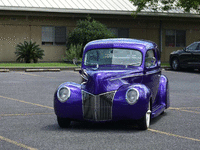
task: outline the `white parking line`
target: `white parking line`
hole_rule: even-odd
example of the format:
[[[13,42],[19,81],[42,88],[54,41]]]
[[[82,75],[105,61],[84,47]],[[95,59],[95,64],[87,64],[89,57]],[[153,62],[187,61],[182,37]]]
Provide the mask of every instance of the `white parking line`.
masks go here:
[[[193,113],[200,114],[200,112],[196,111],[192,111],[183,109],[184,108],[178,108],[170,107],[167,109],[174,110],[181,111]]]
[[[45,108],[53,109],[53,107],[51,107],[39,104],[28,102],[21,100],[16,99],[3,96],[0,95],[1,98],[7,99],[19,102],[33,105]]]
[[[179,109],[200,109],[200,107],[179,107]]]
[[[167,135],[170,136],[177,137],[190,140],[196,141],[200,142],[200,139],[198,139],[182,136],[170,133],[157,130],[152,129],[148,129],[148,131],[154,132]],[[47,106],[34,103],[28,102],[21,100],[16,99],[3,96],[0,95],[1,98],[3,98],[16,101],[29,104],[45,108],[53,109],[53,107],[51,107]],[[17,145],[18,145],[27,149],[33,150],[37,150],[36,149],[28,147],[28,146],[18,143],[9,139],[7,139],[3,137],[0,136],[0,139],[14,144]],[[35,115],[39,114],[37,115],[44,114],[52,114],[50,113],[37,113],[33,114],[10,114],[0,115],[1,116],[13,116],[28,115]],[[193,111],[183,110],[182,108],[178,108],[170,107],[169,109],[173,110],[184,111],[188,112],[197,113],[199,114],[200,112]]]
[[[187,137],[174,134],[170,133],[157,130],[152,129],[148,129],[148,131],[154,132],[167,135],[170,136],[181,138],[190,140],[200,142],[200,139],[198,139]]]
[[[27,116],[40,115],[45,115],[56,114],[54,113],[26,113],[24,114],[0,114],[0,117],[15,116]]]
[[[29,150],[38,150],[35,148],[33,148],[23,144],[9,139],[2,136],[0,136],[0,140],[6,141],[7,142],[18,146]]]
[[[22,74],[27,75],[39,77],[48,78],[54,78],[56,77],[51,77],[38,75],[30,73],[20,72],[16,72],[21,74],[24,75]]]

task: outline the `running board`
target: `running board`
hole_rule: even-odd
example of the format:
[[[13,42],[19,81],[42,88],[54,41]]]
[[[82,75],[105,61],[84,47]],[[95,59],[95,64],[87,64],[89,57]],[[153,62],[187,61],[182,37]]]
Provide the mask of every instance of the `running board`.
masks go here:
[[[159,115],[165,110],[165,105],[161,105],[163,104],[159,105],[155,105],[152,109],[151,119],[152,118],[157,117]]]

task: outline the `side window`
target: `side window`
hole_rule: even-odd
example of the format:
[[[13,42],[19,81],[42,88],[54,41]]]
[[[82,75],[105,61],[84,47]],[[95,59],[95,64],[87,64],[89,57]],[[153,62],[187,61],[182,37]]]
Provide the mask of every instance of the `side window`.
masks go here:
[[[200,49],[200,43],[198,43],[198,45],[196,49],[197,50],[199,51]]]
[[[148,69],[149,68],[156,65],[156,61],[155,54],[153,50],[148,50],[150,51],[147,51],[145,58],[145,65]]]
[[[198,46],[198,43],[194,43],[190,45],[187,47],[187,50],[196,50]]]

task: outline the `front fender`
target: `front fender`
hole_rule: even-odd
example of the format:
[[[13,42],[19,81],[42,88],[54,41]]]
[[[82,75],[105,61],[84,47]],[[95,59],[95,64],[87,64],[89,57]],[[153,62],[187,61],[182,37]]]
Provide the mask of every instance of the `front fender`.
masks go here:
[[[73,82],[65,82],[60,85],[54,94],[54,109],[55,113],[58,117],[65,118],[78,119],[82,119],[82,106],[81,89],[81,85]],[[69,88],[71,92],[70,96],[68,100],[64,102],[60,102],[57,97],[57,92],[60,87],[63,87],[61,86],[65,86]]]
[[[158,104],[165,105],[165,109],[166,108],[170,107],[169,92],[169,85],[167,77],[163,75],[161,75],[159,85],[159,87],[156,99],[156,103]]]
[[[120,87],[117,91],[114,98],[113,105],[113,119],[116,120],[136,119],[140,119],[144,116],[147,111],[149,102],[151,97],[151,92],[149,88],[142,84],[135,84],[133,85],[125,85]],[[135,104],[131,105],[126,101],[126,93],[128,89],[133,88],[134,88],[138,90],[139,94],[139,96],[138,100]]]

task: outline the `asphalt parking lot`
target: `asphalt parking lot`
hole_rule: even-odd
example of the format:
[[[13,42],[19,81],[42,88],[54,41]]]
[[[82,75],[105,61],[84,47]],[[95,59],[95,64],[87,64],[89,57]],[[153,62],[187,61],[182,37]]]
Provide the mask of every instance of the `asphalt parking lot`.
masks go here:
[[[0,73],[0,150],[37,150],[35,149],[42,150],[64,150],[115,150],[128,149],[155,150],[153,149],[162,150],[195,150],[200,149],[200,72],[183,72],[163,71],[169,80],[171,107],[162,115],[152,120],[150,128],[146,131],[139,131],[136,126],[123,123],[106,123],[102,124],[82,122],[72,122],[70,128],[66,129],[59,128],[53,108],[53,94],[56,88],[62,83],[67,81],[74,82],[80,82],[80,77],[78,72],[69,71],[53,72],[12,72]]]

